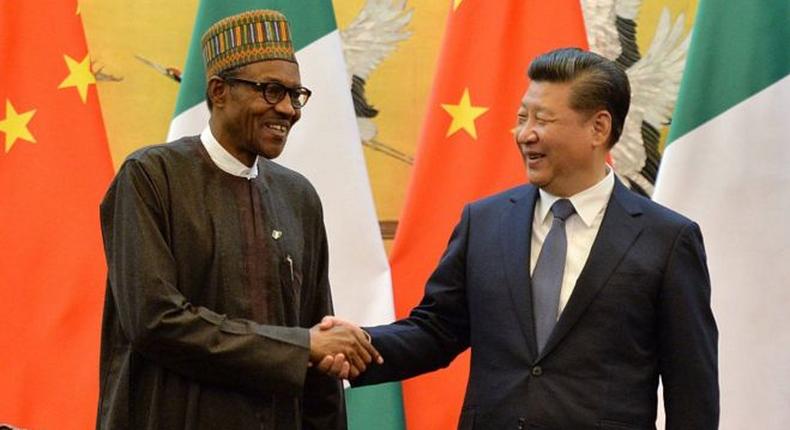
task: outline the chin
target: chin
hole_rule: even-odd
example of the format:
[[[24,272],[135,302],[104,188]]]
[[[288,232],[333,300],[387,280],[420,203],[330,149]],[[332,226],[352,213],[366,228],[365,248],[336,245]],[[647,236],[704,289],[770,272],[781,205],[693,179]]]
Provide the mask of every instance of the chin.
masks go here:
[[[528,169],[527,176],[528,182],[534,186],[541,187],[545,186],[548,182],[545,177],[538,172],[530,172]]]
[[[273,160],[281,155],[282,151],[266,151],[259,154],[259,155],[264,158],[269,160]]]
[[[535,181],[530,179],[529,182],[532,185],[538,188],[539,188],[543,189],[547,184],[546,182],[540,181]]]
[[[262,145],[258,153],[261,157],[268,159],[275,159],[281,155],[285,146],[285,142],[281,143],[270,143]]]

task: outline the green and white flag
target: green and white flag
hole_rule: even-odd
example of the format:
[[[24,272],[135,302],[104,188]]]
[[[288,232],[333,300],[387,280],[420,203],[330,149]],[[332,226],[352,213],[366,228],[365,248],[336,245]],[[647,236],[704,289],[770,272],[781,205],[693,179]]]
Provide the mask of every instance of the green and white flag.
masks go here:
[[[790,419],[790,0],[750,0],[732,1],[700,0],[679,97],[653,198],[699,221],[705,240],[712,283],[712,302],[720,333],[719,348],[722,429],[786,429]]]
[[[289,22],[300,69],[302,84],[314,91],[310,101],[303,109],[302,118],[292,130],[283,153],[276,161],[303,174],[313,183],[322,200],[330,250],[330,277],[336,314],[363,325],[372,325],[390,322],[394,319],[390,272],[378,225],[354,112],[349,83],[343,58],[341,42],[330,0],[240,0],[234,1],[200,0],[174,117],[167,141],[186,135],[198,135],[207,124],[209,115],[205,102],[205,77],[199,44],[201,36],[211,24],[227,16],[253,9],[275,9],[285,14]],[[346,390],[350,429],[400,429],[404,428],[400,385],[396,383]]]

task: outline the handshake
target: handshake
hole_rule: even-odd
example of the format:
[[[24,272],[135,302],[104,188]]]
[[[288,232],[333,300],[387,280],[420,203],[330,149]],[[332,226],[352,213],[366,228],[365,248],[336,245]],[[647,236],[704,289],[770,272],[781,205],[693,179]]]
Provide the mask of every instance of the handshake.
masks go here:
[[[342,379],[353,379],[366,370],[367,366],[373,362],[377,364],[383,364],[383,359],[376,349],[371,344],[370,336],[355,324],[332,316],[326,316],[317,324],[310,329],[310,361],[309,366],[313,366],[323,373]]]

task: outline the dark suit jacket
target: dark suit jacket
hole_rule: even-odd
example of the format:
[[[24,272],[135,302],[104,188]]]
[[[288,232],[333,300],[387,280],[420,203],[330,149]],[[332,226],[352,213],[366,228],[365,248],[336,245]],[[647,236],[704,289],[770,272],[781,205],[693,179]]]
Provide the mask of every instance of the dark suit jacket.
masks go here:
[[[471,368],[459,429],[541,429],[564,430],[603,429],[655,429],[658,379],[662,375],[668,429],[709,430],[718,427],[717,329],[710,307],[710,286],[701,234],[698,225],[678,214],[633,193],[617,181],[600,229],[572,295],[542,353],[538,354],[535,340],[529,269],[531,228],[537,189],[527,184],[466,206],[437,268],[427,283],[424,298],[405,320],[368,329],[386,364],[372,367],[353,384],[363,385],[403,379],[447,366],[457,354],[471,346]]]

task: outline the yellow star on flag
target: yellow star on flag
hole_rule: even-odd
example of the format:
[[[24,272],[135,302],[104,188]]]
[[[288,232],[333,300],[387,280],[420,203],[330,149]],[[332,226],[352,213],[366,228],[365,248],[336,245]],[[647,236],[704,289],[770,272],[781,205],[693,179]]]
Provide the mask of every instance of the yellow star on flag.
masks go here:
[[[467,87],[457,105],[449,104],[441,104],[442,108],[452,117],[452,121],[448,130],[446,137],[450,136],[461,129],[465,130],[473,139],[477,138],[475,123],[476,119],[489,109],[485,107],[473,106],[470,100],[469,90]]]
[[[454,0],[453,9],[454,11],[458,9],[463,0]]]
[[[5,153],[9,152],[16,140],[21,139],[34,143],[36,142],[28,128],[28,124],[37,110],[33,110],[19,114],[8,99],[6,101],[5,118],[0,121],[0,132],[5,133]]]
[[[80,95],[82,102],[86,104],[88,86],[96,83],[95,77],[91,70],[90,60],[89,55],[86,54],[85,58],[79,62],[67,55],[63,55],[69,71],[69,74],[63,82],[57,87],[60,89],[71,87],[76,87]]]

